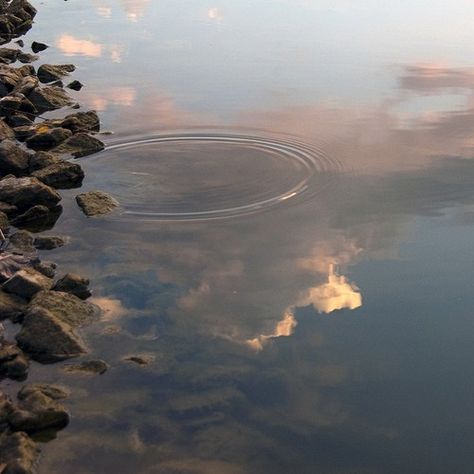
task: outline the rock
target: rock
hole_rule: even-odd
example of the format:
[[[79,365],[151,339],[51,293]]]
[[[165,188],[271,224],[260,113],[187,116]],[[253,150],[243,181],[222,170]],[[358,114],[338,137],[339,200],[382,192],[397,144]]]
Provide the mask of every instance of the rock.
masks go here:
[[[63,77],[68,75],[75,70],[75,66],[71,64],[61,65],[42,64],[44,65],[40,66],[37,72],[37,76],[42,83],[47,83],[59,80]]]
[[[14,134],[15,132],[15,137],[18,141],[22,141],[23,142],[28,139],[35,135],[37,132],[37,126],[35,125],[26,125],[22,126],[18,126],[13,128]]]
[[[17,57],[18,60],[22,63],[30,63],[39,59],[40,58],[36,55],[35,55],[28,53],[20,52]]]
[[[20,39],[20,40],[15,41],[15,43],[19,45],[22,49],[24,46],[24,41]]]
[[[124,360],[127,361],[132,362],[138,365],[143,366],[149,365],[150,363],[154,361],[154,356],[150,355],[134,355],[130,356],[124,357]]]
[[[11,217],[18,213],[18,209],[17,207],[7,203],[0,201],[0,211],[4,213],[9,217]]]
[[[69,88],[73,90],[78,91],[82,89],[83,85],[80,81],[76,80],[75,80],[71,82],[66,86]]]
[[[42,232],[51,229],[55,224],[62,212],[62,206],[57,206],[53,208],[49,208],[43,205],[36,205],[11,220],[11,224],[16,227],[26,229],[35,232]]]
[[[66,116],[64,120],[61,123],[61,127],[70,129],[74,133],[88,131],[92,131],[96,132],[100,131],[100,120],[95,110],[86,112],[80,112]]]
[[[60,157],[52,153],[47,152],[43,151],[39,151],[30,156],[29,171],[32,172],[55,164],[64,161]]]
[[[46,44],[34,41],[33,41],[31,45],[31,48],[34,53],[37,53],[42,51],[48,48],[49,46]]]
[[[30,148],[37,150],[47,150],[57,146],[68,138],[72,136],[72,132],[70,130],[63,128],[53,128],[41,133],[34,134],[26,140],[26,145]]]
[[[17,396],[19,400],[25,400],[33,394],[39,392],[51,399],[56,400],[64,399],[70,396],[70,392],[65,386],[49,384],[41,383],[37,383],[24,386],[19,392]]]
[[[25,173],[29,166],[30,155],[11,140],[3,140],[0,144],[0,173],[5,174],[11,173],[16,175],[20,175]]]
[[[81,355],[87,352],[86,346],[80,337],[75,333],[70,325],[56,317],[53,313],[38,305],[32,304],[26,313],[21,330],[16,336],[19,346],[34,359],[40,362],[49,363],[76,357]]]
[[[11,139],[12,139],[16,136],[15,135],[12,129],[7,125],[3,119],[0,119],[0,141]]]
[[[20,230],[11,235],[9,239],[10,243],[14,248],[14,249],[18,251],[27,253],[31,253],[35,252],[35,248],[33,244],[34,240],[33,235],[29,232],[24,230]]]
[[[33,268],[34,268],[41,273],[49,278],[54,278],[56,272],[55,271],[57,267],[55,263],[53,262],[42,261],[42,262],[39,261],[33,264]]]
[[[99,140],[85,133],[78,133],[69,138],[60,145],[52,150],[56,153],[63,154],[69,154],[77,158],[83,157],[91,154],[95,153],[104,149],[104,144]]]
[[[109,366],[105,361],[101,360],[91,360],[89,361],[85,361],[79,364],[73,365],[68,365],[64,366],[63,371],[70,373],[81,373],[93,375],[97,374],[102,375],[108,370]]]
[[[34,123],[33,122],[27,115],[20,113],[16,113],[11,115],[7,118],[7,123],[12,127],[30,126]],[[15,138],[15,134],[13,130],[11,130],[11,136],[5,137],[6,138]]]
[[[83,300],[87,299],[91,296],[91,292],[88,288],[90,282],[89,279],[80,276],[72,273],[68,273],[61,279],[56,282],[52,289],[55,291],[58,291],[68,293],[74,295]]]
[[[23,316],[26,309],[26,301],[23,299],[0,290],[0,320],[9,319],[13,321],[13,322],[17,322],[22,319]]]
[[[68,189],[80,187],[84,178],[84,173],[80,165],[63,160],[62,160],[41,169],[33,172],[31,176],[38,178],[39,180],[47,185],[57,189]]]
[[[61,198],[57,191],[46,185],[36,178],[32,177],[17,178],[11,177],[0,180],[0,201],[16,206],[20,211],[29,209],[34,205],[42,205],[51,208],[55,207]]]
[[[54,87],[44,87],[40,88],[38,87],[31,92],[28,96],[29,99],[39,112],[42,113],[46,111],[55,110],[68,105],[71,105],[71,100],[67,94],[62,88]]]
[[[58,319],[74,328],[80,327],[90,323],[98,316],[98,308],[94,305],[80,299],[74,295],[68,293],[56,291],[42,291],[35,296],[30,303],[36,307],[40,307],[47,310]]]
[[[0,62],[4,63],[5,64],[9,64],[14,62],[17,60],[18,56],[21,52],[22,51],[18,49],[8,48],[2,47],[4,48],[0,48]]]
[[[37,78],[34,76],[25,76],[20,79],[15,86],[13,90],[13,92],[20,93],[26,96],[30,94],[35,88],[37,88],[39,83]]]
[[[0,212],[0,230],[4,233],[6,233],[8,231],[9,227],[9,220],[7,215],[1,211]]]
[[[18,432],[16,433],[5,433],[0,436],[0,463],[7,466],[6,467],[2,474],[33,474],[39,457],[40,451],[38,447],[26,433],[22,432]]]
[[[111,212],[120,205],[117,200],[108,194],[100,191],[93,191],[85,193],[76,196],[76,200],[79,206],[87,217],[106,214]]]
[[[34,245],[36,249],[43,250],[50,250],[64,246],[70,239],[66,237],[56,236],[47,235],[49,236],[39,236],[34,239]]]
[[[37,75],[36,74],[35,68],[31,65],[25,65],[15,69],[17,73],[18,74],[22,77],[33,76]]]
[[[52,280],[48,278],[41,273],[34,269],[26,267],[16,273],[2,285],[3,290],[9,293],[12,293],[23,298],[28,299],[32,298],[37,292],[44,290],[49,290],[52,286]]]
[[[25,379],[28,371],[29,365],[28,359],[20,348],[14,344],[4,341],[0,341],[0,376],[4,376],[12,379],[19,380]]]
[[[22,98],[10,95],[0,98],[0,115],[4,116],[8,116],[17,111],[21,108]]]

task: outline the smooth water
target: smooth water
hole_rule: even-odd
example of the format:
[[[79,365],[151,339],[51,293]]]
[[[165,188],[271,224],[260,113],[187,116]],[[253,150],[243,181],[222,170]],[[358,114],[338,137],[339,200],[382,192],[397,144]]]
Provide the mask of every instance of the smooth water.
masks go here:
[[[70,246],[47,253],[65,271],[72,270],[91,277],[95,302],[104,309],[103,319],[86,330],[93,357],[106,359],[112,368],[103,376],[89,377],[65,374],[60,365],[33,367],[31,380],[60,381],[74,389],[68,405],[74,417],[70,426],[43,448],[42,474],[155,473],[245,474],[250,473],[471,473],[474,469],[474,313],[474,160],[474,55],[473,2],[429,0],[391,2],[376,0],[187,0],[47,0],[37,3],[40,12],[27,40],[39,40],[54,46],[41,54],[41,61],[77,64],[75,77],[86,85],[75,97],[84,107],[100,111],[108,150],[80,161],[87,173],[84,189],[103,189],[116,195],[123,205],[120,214],[89,220],[75,207],[75,190],[64,193],[65,210],[54,231],[73,236]],[[139,353],[151,363],[142,367],[122,359]]]

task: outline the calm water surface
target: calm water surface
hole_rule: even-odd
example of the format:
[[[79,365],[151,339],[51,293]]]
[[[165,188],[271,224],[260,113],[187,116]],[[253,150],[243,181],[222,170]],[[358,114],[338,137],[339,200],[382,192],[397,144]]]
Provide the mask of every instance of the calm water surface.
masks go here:
[[[86,219],[74,205],[74,192],[65,193],[65,211],[54,231],[73,236],[70,246],[47,254],[67,269],[91,276],[95,302],[105,310],[103,318],[87,330],[93,357],[105,358],[112,367],[103,377],[68,376],[60,366],[34,366],[31,378],[65,383],[74,389],[68,404],[73,414],[71,426],[45,447],[40,473],[172,473],[227,474],[268,473],[470,473],[474,471],[474,314],[473,259],[474,237],[474,53],[474,4],[466,0],[401,2],[333,0],[70,0],[66,2],[40,1],[36,25],[27,37],[53,45],[40,56],[44,62],[71,62],[79,66],[74,76],[87,86],[75,95],[83,106],[100,111],[109,149],[81,162],[87,173],[84,189],[105,189],[120,198],[123,211],[107,218]],[[122,359],[132,353],[149,357],[152,363],[142,368]]]

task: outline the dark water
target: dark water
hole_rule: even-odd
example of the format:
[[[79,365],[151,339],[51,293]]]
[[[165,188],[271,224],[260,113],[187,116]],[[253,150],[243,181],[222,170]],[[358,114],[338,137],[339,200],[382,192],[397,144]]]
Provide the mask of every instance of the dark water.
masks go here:
[[[70,384],[73,421],[55,442],[45,445],[41,473],[391,473],[469,473],[474,471],[474,365],[473,263],[474,221],[473,3],[465,0],[401,2],[305,0],[205,1],[103,0],[38,1],[40,13],[29,38],[55,45],[41,55],[44,62],[72,62],[79,67],[74,76],[87,85],[77,96],[82,105],[100,110],[109,149],[81,162],[87,173],[84,189],[101,188],[118,196],[123,212],[106,218],[86,219],[73,204],[75,192],[65,192],[65,210],[55,231],[73,236],[70,246],[47,254],[66,269],[91,276],[96,302],[106,310],[102,320],[87,330],[93,357],[105,358],[112,366],[104,376],[87,378],[65,374],[59,366],[34,366],[32,378]],[[152,362],[143,368],[122,360],[131,353],[147,356]]]

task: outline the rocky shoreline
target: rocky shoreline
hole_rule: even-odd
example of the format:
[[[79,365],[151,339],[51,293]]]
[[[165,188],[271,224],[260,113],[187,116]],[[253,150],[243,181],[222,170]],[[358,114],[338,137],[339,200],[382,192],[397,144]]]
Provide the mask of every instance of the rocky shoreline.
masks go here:
[[[87,354],[87,345],[76,330],[98,317],[98,307],[86,301],[91,295],[88,278],[71,273],[57,277],[55,263],[39,260],[38,251],[61,247],[67,243],[68,238],[41,233],[52,228],[62,213],[60,189],[80,188],[85,173],[75,159],[101,151],[105,145],[93,135],[100,131],[100,121],[95,111],[69,113],[60,119],[46,119],[40,115],[53,110],[79,107],[66,92],[65,87],[78,91],[83,85],[75,79],[64,87],[63,80],[76,69],[72,64],[59,65],[43,64],[36,69],[30,63],[40,60],[36,54],[47,48],[45,44],[32,42],[31,53],[22,51],[25,42],[19,38],[31,28],[37,10],[26,0],[0,0],[0,45],[15,41],[14,47],[0,47],[0,321],[8,320],[16,327],[15,341],[7,340],[4,326],[0,323],[0,379],[26,380],[30,362],[51,363]],[[35,472],[41,450],[34,440],[35,434],[60,430],[69,423],[69,414],[59,401],[69,394],[64,387],[42,384],[27,384],[20,389],[14,401],[0,389],[0,474],[26,474]],[[76,195],[77,204],[88,217],[110,212],[119,205],[112,197],[99,191]],[[102,373],[108,369],[103,361],[85,361],[70,367],[71,371]]]

